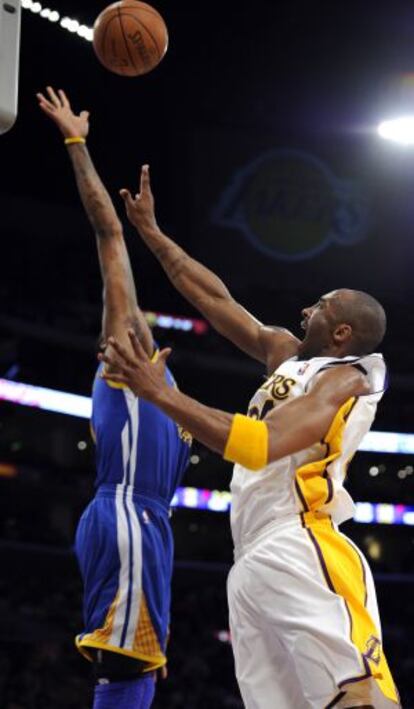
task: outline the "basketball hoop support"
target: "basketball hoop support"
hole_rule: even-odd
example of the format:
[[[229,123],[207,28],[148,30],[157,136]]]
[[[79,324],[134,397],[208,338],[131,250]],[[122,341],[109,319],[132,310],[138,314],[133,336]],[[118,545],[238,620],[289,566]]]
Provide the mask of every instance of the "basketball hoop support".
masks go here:
[[[0,134],[8,131],[14,125],[17,116],[19,72],[20,39],[21,17],[21,0],[0,0]]]

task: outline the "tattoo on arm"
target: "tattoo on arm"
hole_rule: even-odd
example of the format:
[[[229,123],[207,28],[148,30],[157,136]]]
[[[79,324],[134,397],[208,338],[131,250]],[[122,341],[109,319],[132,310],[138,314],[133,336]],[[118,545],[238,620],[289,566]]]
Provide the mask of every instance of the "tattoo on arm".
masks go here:
[[[78,188],[82,202],[89,220],[96,233],[99,238],[106,238],[121,230],[121,225],[109,195],[100,178],[96,170],[86,147],[82,145],[74,145],[69,147],[69,154],[73,167]]]
[[[162,244],[162,245],[154,249],[154,255],[166,269],[171,280],[175,281],[181,274],[185,266],[185,262],[189,260],[188,256],[183,252],[179,246],[174,244],[174,248],[171,248],[169,244]]]

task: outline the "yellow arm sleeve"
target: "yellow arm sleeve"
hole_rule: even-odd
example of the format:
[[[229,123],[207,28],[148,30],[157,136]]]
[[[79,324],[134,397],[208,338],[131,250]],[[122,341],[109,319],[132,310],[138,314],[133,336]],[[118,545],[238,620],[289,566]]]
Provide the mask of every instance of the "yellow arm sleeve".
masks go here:
[[[232,425],[223,456],[225,460],[237,463],[251,470],[258,471],[267,465],[268,459],[268,428],[265,422],[255,420],[244,415],[236,414],[233,419]]]

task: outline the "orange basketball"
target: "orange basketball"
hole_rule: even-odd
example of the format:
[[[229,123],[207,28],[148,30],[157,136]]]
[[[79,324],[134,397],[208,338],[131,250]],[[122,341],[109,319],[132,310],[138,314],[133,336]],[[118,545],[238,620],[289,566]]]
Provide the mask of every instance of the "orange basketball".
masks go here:
[[[105,8],[96,19],[94,26],[93,46],[96,54],[101,63],[108,69],[117,74],[125,76],[137,76],[147,73],[157,66],[167,51],[168,43],[168,33],[166,25],[161,15],[151,6],[146,3],[135,0],[121,0]]]

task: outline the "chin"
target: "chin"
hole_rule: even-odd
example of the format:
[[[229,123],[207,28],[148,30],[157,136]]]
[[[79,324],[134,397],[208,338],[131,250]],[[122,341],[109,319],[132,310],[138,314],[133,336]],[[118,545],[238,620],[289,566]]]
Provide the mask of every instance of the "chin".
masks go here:
[[[318,348],[311,342],[306,340],[306,339],[299,345],[298,350],[298,358],[301,360],[307,360],[319,355]]]

